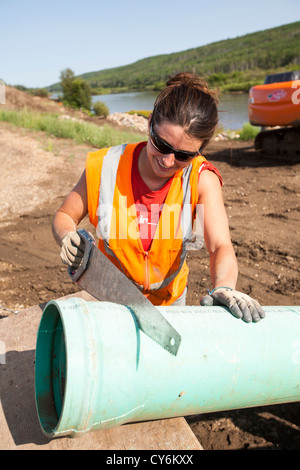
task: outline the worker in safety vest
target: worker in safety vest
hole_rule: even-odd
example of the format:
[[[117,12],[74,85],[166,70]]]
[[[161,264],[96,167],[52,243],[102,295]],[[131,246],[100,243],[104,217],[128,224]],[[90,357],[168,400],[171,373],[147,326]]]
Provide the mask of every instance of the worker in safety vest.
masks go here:
[[[56,213],[53,222],[53,234],[61,249],[61,260],[75,269],[80,265],[84,249],[84,241],[76,230],[78,225],[88,213],[91,224],[95,226],[99,249],[133,282],[154,305],[185,305],[189,269],[186,263],[187,251],[195,241],[201,245],[201,232],[209,252],[212,289],[203,302],[226,305],[234,316],[248,322],[261,320],[265,314],[258,302],[247,295],[235,290],[238,273],[237,263],[230,237],[228,222],[222,195],[222,179],[217,169],[201,155],[212,137],[218,122],[217,98],[204,81],[194,74],[180,73],[168,81],[166,87],[158,96],[148,122],[149,132],[149,141],[102,149],[88,154],[85,170],[75,187],[68,195]]]

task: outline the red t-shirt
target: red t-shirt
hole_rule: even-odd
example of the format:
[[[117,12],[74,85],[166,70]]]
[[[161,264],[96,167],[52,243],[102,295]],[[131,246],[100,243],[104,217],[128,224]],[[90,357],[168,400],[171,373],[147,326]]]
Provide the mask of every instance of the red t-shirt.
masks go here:
[[[146,143],[142,141],[136,148],[133,155],[132,174],[132,184],[134,200],[136,205],[137,216],[139,225],[140,236],[144,251],[148,251],[155,233],[156,228],[162,208],[171,184],[173,177],[170,178],[160,190],[153,191],[146,185],[141,176],[138,167],[138,161],[139,155]]]
[[[140,152],[146,144],[146,142],[141,142],[135,149],[133,156],[132,171],[131,175],[134,200],[135,201],[140,234],[141,241],[145,252],[149,251],[163,205],[171,185],[173,177],[168,180],[163,187],[158,190],[153,191],[146,185],[141,176],[138,167],[138,160]],[[199,173],[206,169],[214,171],[218,176],[222,185],[222,179],[217,169],[209,162],[204,162],[199,169]]]

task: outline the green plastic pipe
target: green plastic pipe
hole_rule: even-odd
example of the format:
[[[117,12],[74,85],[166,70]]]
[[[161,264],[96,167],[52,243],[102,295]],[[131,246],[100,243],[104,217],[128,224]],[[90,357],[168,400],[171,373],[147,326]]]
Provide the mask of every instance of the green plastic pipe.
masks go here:
[[[42,430],[48,437],[68,435],[78,436],[89,431],[109,428],[126,423],[234,409],[300,401],[300,307],[265,307],[266,318],[258,323],[247,324],[231,316],[225,307],[157,307],[181,335],[182,340],[177,356],[173,356],[138,329],[134,316],[126,306],[103,302],[87,302],[77,297],[47,303],[39,327],[36,347],[35,388],[37,411]]]

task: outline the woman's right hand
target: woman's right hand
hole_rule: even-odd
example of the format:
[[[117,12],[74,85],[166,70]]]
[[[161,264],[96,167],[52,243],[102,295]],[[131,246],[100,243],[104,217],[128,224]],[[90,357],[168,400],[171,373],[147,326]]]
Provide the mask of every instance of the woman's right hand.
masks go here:
[[[55,214],[52,225],[52,231],[56,242],[61,248],[60,256],[63,263],[75,269],[80,265],[84,252],[84,240],[76,230],[76,228],[87,214],[88,213],[87,202],[86,177],[84,171],[75,187],[73,189],[67,196],[62,204]]]
[[[60,256],[63,263],[75,269],[78,268],[82,260],[84,254],[85,242],[80,236],[77,231],[72,231],[67,233],[67,234],[62,240]]]

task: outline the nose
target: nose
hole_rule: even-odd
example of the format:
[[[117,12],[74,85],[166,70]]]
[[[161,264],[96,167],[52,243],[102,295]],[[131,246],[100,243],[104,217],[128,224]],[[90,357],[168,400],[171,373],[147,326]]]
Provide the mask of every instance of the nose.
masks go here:
[[[165,154],[161,159],[164,166],[169,167],[173,167],[175,162],[175,158],[174,153],[169,153],[171,154]]]

